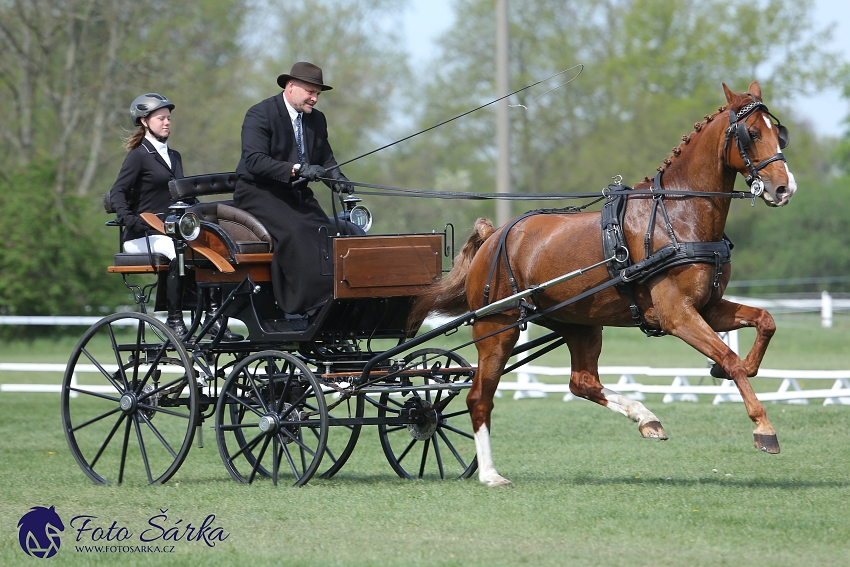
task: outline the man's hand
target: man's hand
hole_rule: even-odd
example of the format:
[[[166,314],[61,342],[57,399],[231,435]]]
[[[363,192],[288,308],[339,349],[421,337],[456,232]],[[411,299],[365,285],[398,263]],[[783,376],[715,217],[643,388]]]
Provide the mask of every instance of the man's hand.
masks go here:
[[[309,181],[316,181],[320,177],[324,177],[326,174],[326,169],[318,165],[307,165],[302,167],[298,173],[300,177],[307,179]]]
[[[352,194],[354,191],[354,186],[350,184],[348,178],[337,168],[336,168],[326,172],[326,177],[335,180],[330,182],[326,181],[325,183],[336,193],[341,193]]]

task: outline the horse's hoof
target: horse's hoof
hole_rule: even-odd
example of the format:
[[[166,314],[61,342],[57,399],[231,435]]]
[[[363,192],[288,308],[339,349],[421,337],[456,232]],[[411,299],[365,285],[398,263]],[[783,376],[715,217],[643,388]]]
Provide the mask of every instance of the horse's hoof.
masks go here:
[[[777,454],[781,452],[776,434],[762,434],[754,433],[754,445],[759,450],[771,454]]]
[[[481,483],[487,486],[493,488],[502,487],[513,488],[512,482],[499,475],[495,475],[487,479],[480,479]]]
[[[644,438],[663,440],[667,440],[668,436],[659,421],[649,421],[639,426],[639,431]]]
[[[730,379],[729,375],[723,369],[719,364],[715,362],[710,369],[710,375],[715,378]]]

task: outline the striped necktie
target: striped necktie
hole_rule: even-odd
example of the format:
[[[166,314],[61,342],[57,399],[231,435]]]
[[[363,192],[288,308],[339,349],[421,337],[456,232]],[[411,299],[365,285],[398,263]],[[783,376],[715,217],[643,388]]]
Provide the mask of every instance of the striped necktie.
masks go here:
[[[300,112],[295,120],[295,134],[298,156],[299,163],[304,163],[304,157],[302,143],[302,134],[301,119],[302,115]]]

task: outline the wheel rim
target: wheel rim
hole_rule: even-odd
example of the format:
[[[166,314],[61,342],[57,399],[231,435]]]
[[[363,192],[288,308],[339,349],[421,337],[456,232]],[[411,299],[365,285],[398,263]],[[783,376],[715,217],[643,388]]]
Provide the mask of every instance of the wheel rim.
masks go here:
[[[443,479],[468,478],[477,468],[477,463],[469,413],[457,390],[424,389],[415,391],[402,398],[387,392],[381,394],[378,415],[381,420],[396,418],[407,415],[412,417],[403,423],[381,423],[378,428],[381,444],[390,465],[399,476],[410,479],[432,477]],[[459,355],[453,352],[435,348],[427,348],[412,353],[404,359],[405,368],[428,369],[439,361],[441,367],[453,366],[470,367],[469,363]],[[418,378],[418,386],[435,386],[440,385],[425,376]],[[456,377],[454,381],[471,382],[473,377]]]
[[[270,477],[275,485],[283,482],[298,486],[305,484],[317,472],[326,448],[328,421],[324,395],[316,377],[303,362],[291,354],[280,351],[264,351],[248,357],[236,365],[224,385],[216,410],[216,437],[220,454],[226,469],[237,482],[252,483],[264,477]]]
[[[89,478],[99,484],[157,484],[166,482],[179,468],[189,451],[198,419],[197,385],[191,360],[183,346],[166,325],[146,314],[128,313],[108,316],[91,327],[76,345],[66,369],[61,396],[63,427],[70,449],[78,464]],[[97,372],[84,371],[92,368]]]

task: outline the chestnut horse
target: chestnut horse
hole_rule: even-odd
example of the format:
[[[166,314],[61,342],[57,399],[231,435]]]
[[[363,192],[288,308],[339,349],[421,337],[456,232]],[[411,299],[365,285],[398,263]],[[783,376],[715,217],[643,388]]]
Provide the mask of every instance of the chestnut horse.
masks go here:
[[[755,426],[754,439],[757,448],[772,454],[780,452],[776,433],[747,378],[756,375],[776,326],[769,312],[721,299],[731,274],[728,265],[715,262],[680,263],[632,283],[631,293],[604,284],[612,278],[600,267],[608,260],[603,250],[600,212],[567,214],[531,214],[496,230],[488,220],[479,218],[453,269],[438,286],[418,298],[409,320],[420,321],[431,311],[456,316],[577,270],[599,266],[535,294],[535,305],[524,305],[545,314],[534,321],[563,337],[571,353],[570,391],[575,395],[596,402],[635,421],[643,438],[667,439],[659,419],[639,402],[604,387],[599,380],[598,359],[601,352],[603,326],[633,327],[639,319],[643,327],[676,336],[717,363],[714,372],[734,381]],[[635,262],[665,246],[695,243],[721,244],[737,173],[744,175],[754,197],[759,196],[770,206],[786,206],[797,188],[781,150],[788,142],[788,133],[762,102],[761,88],[754,81],[746,93],[734,93],[723,83],[727,105],[711,116],[706,116],[663,163],[660,189],[646,177],[628,198],[621,226],[624,245]],[[511,485],[495,470],[490,445],[490,418],[497,385],[518,338],[519,306],[511,304],[508,310],[475,319],[472,329],[478,352],[478,369],[466,400],[472,419],[480,482],[489,486]],[[715,333],[753,326],[757,333],[752,349],[742,361]],[[598,285],[605,289],[565,306],[558,305]],[[660,199],[663,215],[655,215]],[[509,231],[500,247],[504,230]]]

